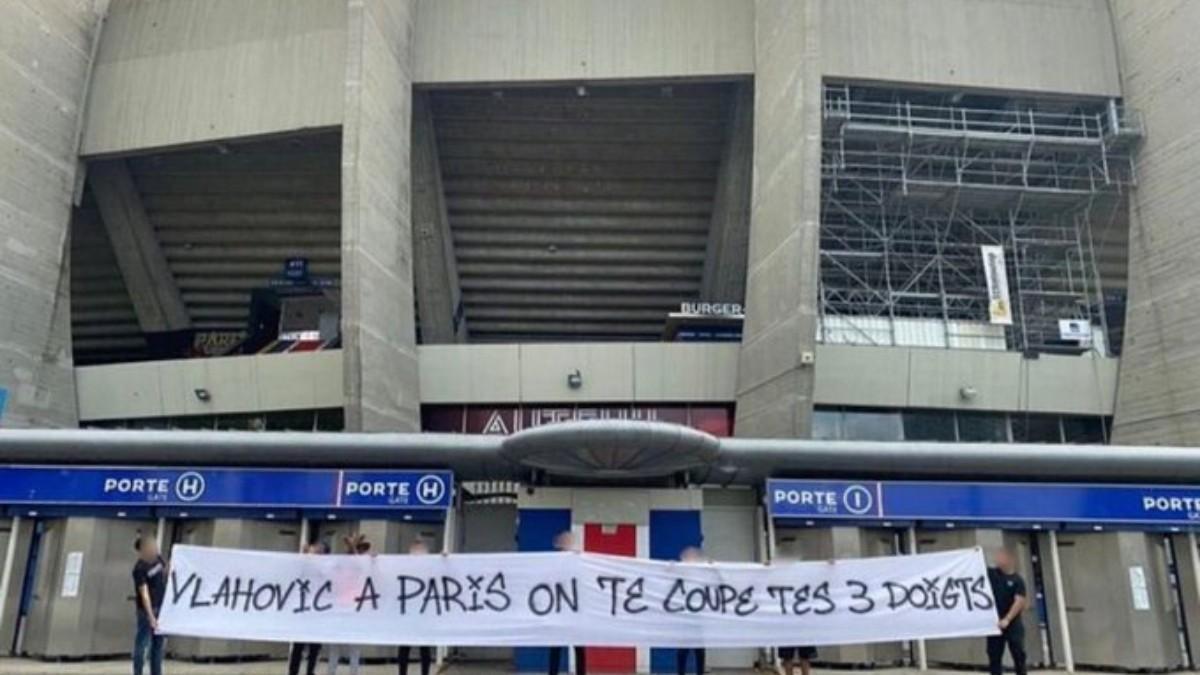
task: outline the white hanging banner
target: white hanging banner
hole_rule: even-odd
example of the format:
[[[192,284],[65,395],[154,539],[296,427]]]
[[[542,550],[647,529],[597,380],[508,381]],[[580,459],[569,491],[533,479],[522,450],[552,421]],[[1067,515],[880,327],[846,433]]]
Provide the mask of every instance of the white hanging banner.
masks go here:
[[[741,647],[800,644],[840,644],[914,639],[982,636],[997,633],[997,616],[982,554],[976,549],[906,556],[771,565],[732,563],[677,563],[578,553],[534,553],[442,555],[323,556],[249,551],[175,545],[167,593],[159,621],[162,633],[214,638],[326,643],[504,646],[588,645],[684,647]]]
[[[984,245],[980,247],[983,260],[989,301],[988,307],[990,323],[994,324],[1013,325],[1013,316],[1003,247],[994,245]]]

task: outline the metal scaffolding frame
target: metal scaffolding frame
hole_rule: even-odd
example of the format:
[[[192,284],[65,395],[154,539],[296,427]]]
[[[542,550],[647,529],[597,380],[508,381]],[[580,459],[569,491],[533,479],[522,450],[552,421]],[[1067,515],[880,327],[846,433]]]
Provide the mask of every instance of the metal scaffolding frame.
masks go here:
[[[962,93],[914,91],[829,83],[824,87],[821,225],[821,274],[822,340],[901,344],[896,332],[936,326],[941,346],[982,346],[971,338],[992,337],[991,348],[1041,352],[1090,350],[1092,341],[1074,343],[1061,339],[1058,320],[1075,318],[1106,330],[1099,275],[1090,234],[1093,224],[1105,217],[1115,218],[1134,179],[1133,151],[1141,134],[1136,118],[1115,100],[1036,100],[975,95],[968,105]],[[983,244],[1004,247],[1015,321],[997,346],[1000,327],[988,327],[988,293],[981,251]]]

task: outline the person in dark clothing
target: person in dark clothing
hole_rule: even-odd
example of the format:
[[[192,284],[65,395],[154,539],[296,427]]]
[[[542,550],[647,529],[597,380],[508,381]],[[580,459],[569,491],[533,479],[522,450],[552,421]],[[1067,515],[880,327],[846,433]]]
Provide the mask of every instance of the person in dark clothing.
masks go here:
[[[433,657],[433,651],[431,647],[421,645],[419,652],[421,675],[430,675]],[[398,675],[408,675],[408,667],[412,646],[404,645],[398,648]],[[429,553],[429,548],[425,542],[419,539],[413,541],[408,550],[409,555],[424,555]]]
[[[432,664],[432,648],[427,646],[418,647],[420,661],[421,675],[430,675]],[[408,675],[408,667],[412,647],[406,645],[398,647],[399,671],[399,675]]]
[[[779,647],[778,651],[779,657],[783,663],[785,675],[794,675],[796,665],[800,665],[801,675],[811,675],[811,661],[816,658],[817,654],[816,648],[811,646],[792,646],[790,647]]]
[[[133,568],[132,575],[134,584],[137,627],[133,655],[133,675],[142,675],[148,655],[150,675],[162,675],[163,653],[165,637],[158,634],[158,617],[165,596],[168,568],[166,560],[160,555],[156,541],[148,537],[138,537],[133,544],[139,556]]]
[[[548,671],[549,675],[559,675],[560,669],[560,662],[562,658],[564,647],[551,647],[549,650],[549,666]],[[586,647],[577,646],[573,648],[575,659],[575,669],[576,675],[586,675]]]
[[[995,566],[988,569],[988,575],[996,605],[1000,635],[989,636],[986,641],[990,675],[1002,675],[1004,650],[1008,647],[1016,675],[1026,675],[1026,655],[1024,645],[1025,637],[1021,614],[1027,605],[1027,594],[1025,582],[1016,571],[1016,559],[1012,550],[1006,548],[997,551],[994,557]]]
[[[307,652],[305,675],[314,675],[321,648],[321,643],[293,643],[290,651],[288,669],[288,675],[299,675],[301,662]],[[318,555],[326,552],[323,543],[310,543],[305,548],[305,553],[312,555]]]
[[[677,675],[686,675],[689,654],[694,654],[695,668],[696,675],[704,675],[706,651],[702,648],[682,648],[676,650],[676,663]],[[701,550],[693,545],[683,549],[680,555],[680,561],[686,563],[698,563],[703,562],[704,558]]]
[[[577,551],[574,535],[569,529],[558,534],[554,540],[554,548],[558,551]],[[549,660],[548,671],[549,675],[558,675],[560,671],[560,665],[564,647],[550,647],[549,652]],[[574,646],[574,650],[576,675],[586,675],[586,647]]]

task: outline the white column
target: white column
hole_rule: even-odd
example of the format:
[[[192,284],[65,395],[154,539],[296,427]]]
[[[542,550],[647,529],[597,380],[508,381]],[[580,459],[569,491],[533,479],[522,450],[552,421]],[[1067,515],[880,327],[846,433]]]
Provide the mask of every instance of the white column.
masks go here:
[[[764,563],[771,564],[775,561],[776,555],[776,533],[774,520],[768,508],[763,507],[759,507],[759,513],[763,515],[765,519],[766,540],[764,554]],[[776,673],[782,674],[782,665],[777,656],[777,650],[773,647],[768,647],[766,651],[765,662],[774,664]]]
[[[1057,534],[1055,530],[1049,530],[1050,559],[1054,578],[1054,592],[1060,629],[1065,670],[1070,673],[1075,672],[1075,668],[1067,610],[1065,600],[1062,572],[1058,547]]]
[[[16,561],[17,542],[21,520],[20,516],[14,515],[11,520],[11,529],[5,552],[2,572],[0,572],[0,620],[3,619],[6,602]]]
[[[302,517],[300,522],[299,549],[299,553],[304,553],[308,544],[310,533],[310,521],[306,518]]]
[[[457,498],[458,490],[451,502],[451,506],[447,511],[443,531],[443,537],[442,554],[448,554],[454,552],[453,543],[456,537],[457,511],[461,504]],[[440,672],[449,653],[449,648],[445,645],[436,647],[434,672]]]
[[[924,671],[928,670],[928,662],[926,644],[925,639],[919,639],[915,641],[916,649],[917,670]],[[907,531],[909,554],[913,555],[917,554],[917,540],[915,527],[909,527]]]
[[[166,525],[166,519],[163,517],[159,517],[157,522],[156,541],[157,547],[160,553],[165,555],[164,552],[164,541]]]

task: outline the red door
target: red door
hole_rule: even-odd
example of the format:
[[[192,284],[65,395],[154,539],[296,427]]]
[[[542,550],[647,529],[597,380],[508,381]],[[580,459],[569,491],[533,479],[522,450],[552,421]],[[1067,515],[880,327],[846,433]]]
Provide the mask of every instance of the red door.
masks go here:
[[[631,557],[637,557],[637,526],[632,524],[609,524],[587,523],[584,527],[584,536],[583,547],[586,552],[590,552]],[[632,647],[586,647],[587,668],[589,672],[620,673],[632,673],[636,671],[637,661],[637,650]]]

